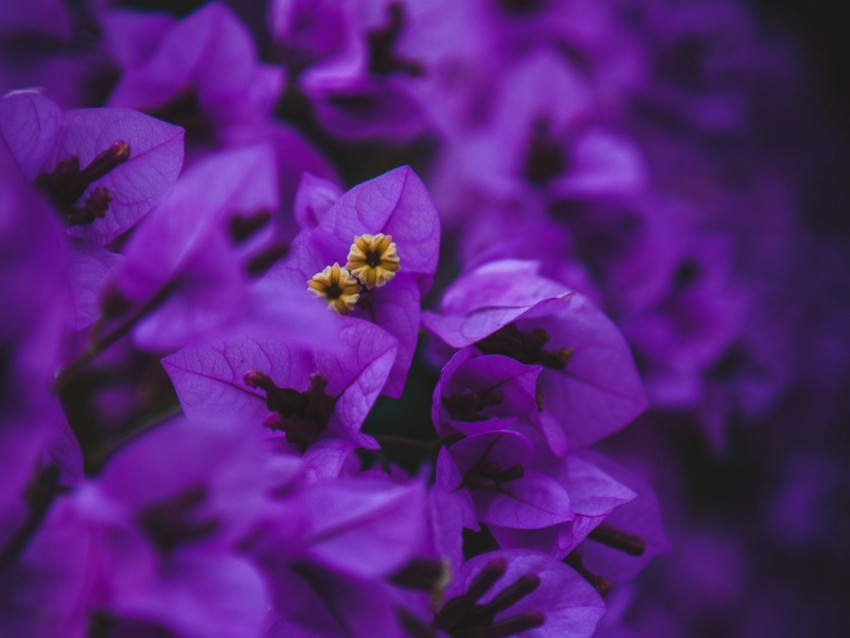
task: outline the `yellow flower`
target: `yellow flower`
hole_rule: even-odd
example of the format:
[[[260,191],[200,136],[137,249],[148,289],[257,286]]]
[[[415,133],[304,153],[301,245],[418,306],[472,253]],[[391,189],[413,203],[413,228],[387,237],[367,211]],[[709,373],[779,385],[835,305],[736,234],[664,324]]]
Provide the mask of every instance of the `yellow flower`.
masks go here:
[[[352,310],[359,300],[360,285],[347,269],[336,263],[332,266],[326,266],[323,271],[313,276],[307,283],[309,290],[318,297],[326,300],[329,307],[339,314],[347,314]]]
[[[366,234],[355,237],[348,256],[347,267],[358,280],[369,289],[382,286],[388,281],[394,278],[400,267],[400,260],[397,254],[397,245],[393,242],[391,236],[380,233],[376,235]]]

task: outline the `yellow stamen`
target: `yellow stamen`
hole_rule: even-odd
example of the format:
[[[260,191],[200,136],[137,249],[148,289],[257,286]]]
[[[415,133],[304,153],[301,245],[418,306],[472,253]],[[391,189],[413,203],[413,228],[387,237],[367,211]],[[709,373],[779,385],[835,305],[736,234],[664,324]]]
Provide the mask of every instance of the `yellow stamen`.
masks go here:
[[[365,234],[355,237],[348,256],[347,267],[358,280],[369,289],[380,287],[393,278],[400,269],[400,260],[397,254],[397,245],[393,242],[391,236],[378,233],[377,235]]]
[[[323,271],[315,275],[307,282],[308,288],[315,295],[327,301],[329,307],[339,314],[347,314],[352,310],[359,300],[360,285],[347,269],[336,263],[334,265],[325,267]]]

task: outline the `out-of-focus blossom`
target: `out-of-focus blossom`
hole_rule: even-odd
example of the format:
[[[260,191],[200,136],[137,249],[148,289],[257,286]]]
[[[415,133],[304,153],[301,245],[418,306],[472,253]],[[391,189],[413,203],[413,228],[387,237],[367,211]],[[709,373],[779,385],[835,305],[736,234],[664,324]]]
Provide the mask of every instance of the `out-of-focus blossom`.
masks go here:
[[[2,138],[24,176],[38,187],[52,203],[60,220],[69,234],[100,244],[107,244],[139,221],[172,186],[181,168],[183,156],[183,130],[127,109],[77,109],[64,112],[54,103],[35,92],[17,92],[3,97],[0,108]]]
[[[142,14],[119,11],[106,15],[105,28],[110,35],[107,39],[123,68],[120,78],[109,97],[109,105],[138,109],[183,126],[191,142],[214,142],[230,126],[260,123],[270,112],[283,81],[282,70],[258,62],[254,44],[247,29],[225,4],[212,1],[173,25]],[[136,34],[129,41],[123,36],[127,31]],[[140,32],[149,34],[142,38]]]

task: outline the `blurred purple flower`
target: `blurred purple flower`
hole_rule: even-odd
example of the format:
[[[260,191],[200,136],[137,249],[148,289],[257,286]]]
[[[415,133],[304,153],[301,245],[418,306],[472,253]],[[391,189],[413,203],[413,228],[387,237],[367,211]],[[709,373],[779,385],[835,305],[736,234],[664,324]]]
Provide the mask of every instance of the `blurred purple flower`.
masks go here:
[[[98,244],[107,244],[137,223],[172,186],[181,168],[183,157],[183,130],[127,109],[79,109],[63,112],[56,104],[35,92],[15,92],[0,100],[0,134],[24,175],[40,189],[53,204],[68,233]]]
[[[135,440],[112,458],[101,475],[74,495],[72,503],[79,520],[84,521],[95,547],[89,568],[98,585],[92,593],[91,607],[113,617],[145,620],[185,636],[255,635],[267,609],[265,583],[250,562],[234,553],[236,545],[270,506],[265,494],[272,487],[258,440],[231,424],[210,418],[198,425],[178,418]]]
[[[247,29],[224,3],[210,2],[180,21],[166,27],[165,23],[142,14],[115,14],[118,19],[106,22],[107,31],[116,30],[108,39],[124,67],[122,76],[110,95],[109,104],[142,110],[185,127],[191,143],[215,141],[224,129],[234,125],[257,124],[270,113],[284,80],[281,70],[258,62],[255,46]],[[128,41],[121,37],[127,31],[136,34]],[[129,49],[128,43],[137,46],[136,50]]]
[[[420,548],[426,533],[426,493],[421,482],[395,483],[386,479],[362,478],[312,484],[294,492],[278,517],[269,517],[252,537],[249,551],[258,560],[270,581],[278,620],[272,636],[347,636],[401,636],[389,589],[383,584],[411,560]]]

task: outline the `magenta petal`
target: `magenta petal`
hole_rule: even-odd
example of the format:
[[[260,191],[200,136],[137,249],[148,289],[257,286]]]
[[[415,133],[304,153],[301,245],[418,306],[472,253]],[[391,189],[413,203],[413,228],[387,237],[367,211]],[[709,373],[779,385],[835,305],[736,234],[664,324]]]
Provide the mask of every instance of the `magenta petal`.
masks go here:
[[[628,344],[615,325],[583,296],[574,295],[565,309],[545,324],[553,344],[573,348],[573,354],[565,370],[555,370],[540,376],[540,388],[543,394],[544,410],[554,415],[564,428],[571,447],[586,446],[619,430],[643,412],[649,406]]]
[[[331,381],[327,391],[334,394],[342,392],[337,402],[335,412],[341,423],[346,424],[348,430],[358,430],[381,391],[389,381],[389,376],[397,356],[397,347],[393,339],[382,330],[365,322],[344,322],[337,337],[340,341],[337,352],[332,355],[324,352],[317,353],[316,361],[319,368]],[[335,386],[334,380],[341,380],[340,386]]]
[[[73,313],[70,323],[73,330],[82,330],[92,325],[101,316],[100,298],[104,285],[117,267],[123,260],[123,256],[109,251],[102,247],[86,242],[72,240],[67,274],[73,305]]]
[[[402,638],[395,612],[386,588],[374,581],[326,569],[306,562],[290,570],[284,568],[271,575],[275,589],[275,608],[282,617],[279,622],[268,634],[273,638],[373,638],[377,636],[389,638]]]
[[[419,547],[426,534],[426,491],[420,482],[396,483],[385,480],[358,479],[318,483],[310,487],[302,504],[312,521],[307,540],[311,558],[335,569],[363,577],[373,578],[390,574],[410,558],[412,552]]]
[[[333,479],[339,476],[353,451],[359,447],[378,448],[377,444],[371,437],[361,434],[362,439],[366,442],[371,439],[372,444],[360,445],[354,441],[336,438],[321,439],[310,445],[303,455],[303,463],[301,471],[305,480],[309,482]]]
[[[18,559],[5,566],[0,574],[0,636],[35,636],[50,638],[85,635],[88,620],[86,613],[91,597],[91,563],[97,549],[67,501],[60,501],[50,511]]]
[[[633,500],[637,495],[633,490],[613,478],[594,464],[582,457],[582,452],[567,457],[566,466],[565,485],[570,494],[573,511],[584,517],[593,517],[606,516],[620,506]]]
[[[475,348],[467,348],[456,353],[443,369],[433,395],[432,418],[438,433],[443,437],[459,432],[470,435],[506,428],[517,421],[529,427],[538,425],[538,409],[535,401],[536,383],[541,370],[540,366],[528,366],[508,357],[497,355],[481,356]],[[445,398],[472,393],[486,393],[493,390],[499,392],[497,404],[483,407],[479,412],[480,420],[467,421],[455,419],[443,404]]]
[[[574,517],[570,507],[570,499],[565,489],[554,480],[546,475],[526,469],[523,477],[503,484],[494,491],[476,491],[473,497],[479,520],[485,523],[516,529],[535,529],[572,521]]]
[[[34,91],[21,91],[11,93],[0,99],[0,134],[15,161],[28,181],[32,182],[42,170],[62,128],[64,117],[61,108],[49,99]]]
[[[110,105],[142,109],[157,107],[167,103],[188,87],[196,88],[203,106],[216,104],[223,111],[231,110],[236,112],[255,107],[261,111],[265,110],[279,91],[283,76],[280,70],[257,64],[254,43],[247,28],[223,2],[211,2],[176,23],[164,34],[151,54],[144,62],[126,70],[110,97]]]
[[[420,317],[420,293],[416,280],[403,270],[398,276],[384,286],[369,293],[369,307],[361,302],[350,315],[342,319],[347,323],[363,323],[379,327],[384,330],[386,339],[397,343],[398,347],[395,361],[383,392],[388,396],[396,398],[401,395],[409,368],[412,362],[418,336]],[[342,258],[332,258],[333,250],[320,242],[332,237],[317,231],[303,231],[292,242],[287,259],[273,267],[260,282],[270,290],[274,290],[276,286],[297,287],[306,286],[306,282],[315,274],[331,263],[340,262],[346,257],[349,245],[345,247]]]
[[[342,191],[334,182],[316,176],[308,172],[303,172],[295,197],[293,213],[300,226],[305,229],[315,228],[330,208],[342,196]]]
[[[538,275],[539,264],[535,262],[512,260],[501,260],[486,264],[465,275],[446,291],[441,304],[442,314],[424,312],[422,321],[425,327],[453,347],[460,348],[473,344],[519,318],[550,314],[567,304],[573,293],[568,292],[563,286]]]
[[[452,314],[442,315],[426,311],[422,313],[422,322],[426,329],[433,333],[452,347],[461,348],[471,345],[517,319],[522,318],[532,312],[538,314],[549,314],[564,306],[571,293],[564,293],[563,297],[543,300],[530,309],[524,306],[516,307],[494,307],[482,309],[467,315],[456,315]]]
[[[590,130],[576,140],[573,150],[575,166],[572,174],[553,184],[553,194],[564,199],[584,197],[588,198],[614,196],[634,197],[646,184],[646,168],[637,146],[626,138],[620,137],[601,130]]]
[[[186,414],[193,419],[199,420],[216,414],[238,416],[248,422],[255,422],[259,425],[267,412],[263,392],[244,385],[243,376],[250,369],[260,369],[279,384],[298,379],[298,391],[306,389],[309,375],[315,371],[310,354],[291,347],[277,339],[273,339],[263,332],[258,334],[248,333],[218,339],[194,346],[184,348],[162,360],[162,364],[172,380]]]
[[[311,348],[317,351],[332,348],[338,325],[337,318],[307,290],[306,286],[293,284],[288,281],[273,281],[264,278],[251,285],[248,291],[248,308],[246,321],[258,327],[272,327],[287,335],[287,341],[290,345]]]
[[[188,485],[208,485],[211,489],[225,491],[242,488],[261,493],[262,464],[258,464],[262,451],[259,443],[246,436],[244,430],[237,424],[219,419],[207,419],[201,422],[186,421],[183,417],[173,420],[142,436],[115,455],[92,487],[127,507],[142,507],[179,491]],[[240,502],[222,499],[221,506],[239,511]]]
[[[117,142],[124,141],[130,148],[129,159],[111,170],[103,177],[93,182],[89,189],[100,187],[108,188],[112,196],[108,211],[102,219],[97,219],[90,224],[69,229],[70,234],[101,244],[106,244],[133,225],[148,212],[174,183],[181,169],[183,160],[183,129],[127,109],[73,109],[65,113],[65,125],[42,170],[52,170],[56,164],[71,155],[77,156],[82,167]]]
[[[358,431],[384,384],[395,356],[395,343],[384,331],[366,322],[352,321],[338,327],[332,351],[314,353],[291,346],[270,330],[253,327],[229,336],[185,348],[163,359],[163,365],[174,383],[184,409],[192,418],[202,418],[217,414],[225,414],[257,424],[258,429],[268,411],[264,393],[245,385],[243,375],[250,370],[257,370],[267,375],[280,387],[287,387],[302,392],[308,388],[310,375],[319,371],[328,381],[326,393],[338,397],[333,416],[323,436],[352,438],[359,444],[374,448],[374,441]]]
[[[209,232],[202,250],[179,271],[180,286],[138,324],[133,331],[133,341],[137,348],[155,352],[170,352],[198,339],[213,334],[239,319],[245,313],[246,295],[244,280],[240,271],[239,264],[228,243],[221,233]]]
[[[356,316],[371,321],[374,314],[374,324],[384,329],[388,334],[385,338],[390,339],[395,338],[398,345],[397,355],[384,388],[384,394],[392,398],[397,398],[401,396],[409,369],[411,365],[417,341],[420,321],[420,292],[412,276],[401,274],[383,288],[377,289],[372,298],[372,312],[358,309]]]
[[[535,453],[532,443],[524,436],[515,432],[503,430],[466,437],[453,445],[449,449],[452,457],[459,466],[465,471],[483,457],[500,465],[503,469],[514,464],[527,465],[533,461]]]
[[[430,285],[430,281],[436,271],[439,250],[440,234],[439,218],[425,186],[410,167],[401,167],[357,186],[344,194],[327,212],[316,229],[333,252],[340,255],[340,263],[347,253],[354,237],[366,233],[373,234],[380,233],[389,234],[397,244],[403,272],[419,275],[418,279],[420,290],[425,291]]]
[[[516,529],[492,525],[488,527],[499,546],[505,549],[520,549],[531,550],[549,555],[556,559],[561,560],[569,553],[569,549],[574,545],[571,527],[576,521],[535,529]]]
[[[237,556],[196,554],[177,556],[165,572],[147,588],[127,593],[115,602],[116,612],[128,617],[146,620],[172,629],[181,635],[194,636],[258,635],[269,604],[265,581],[255,567],[246,560]]]
[[[636,495],[632,490],[612,478],[590,462],[573,454],[564,461],[562,473],[555,477],[564,487],[570,495],[570,506],[576,518],[570,524],[553,526],[545,529],[521,531],[491,527],[492,533],[502,547],[524,547],[547,553],[560,559],[570,552],[615,509],[634,499]]]
[[[125,69],[138,66],[152,53],[162,37],[174,23],[174,19],[166,13],[143,13],[126,9],[110,9],[102,12],[99,17],[103,28],[104,44],[115,62]]]
[[[484,264],[461,276],[445,293],[441,301],[441,311],[448,315],[464,315],[480,312],[485,312],[493,308],[501,308],[505,310],[527,310],[538,302],[563,296],[568,291],[563,285],[543,277],[539,274],[540,264],[535,261],[505,259]]]
[[[473,502],[468,490],[460,489],[463,479],[462,474],[447,448],[442,447],[437,457],[436,470],[435,488],[448,498],[456,499],[454,505],[458,510],[462,526],[467,529],[480,530]]]
[[[613,511],[605,520],[605,524],[624,532],[642,538],[647,546],[644,552],[640,557],[630,556],[624,552],[613,549],[589,539],[581,545],[580,550],[584,563],[591,571],[602,575],[614,582],[622,582],[632,578],[654,557],[667,550],[669,545],[664,531],[657,497],[652,488],[619,464],[602,455],[585,451],[581,455],[591,461],[609,475],[634,491],[637,497]]]
[[[250,213],[277,208],[278,200],[274,170],[274,158],[270,147],[264,144],[209,155],[186,171],[166,200],[161,203],[137,230],[126,248],[126,262],[118,274],[119,287],[124,294],[134,300],[146,300],[155,294],[183,268],[200,253],[209,252],[210,235],[224,232],[224,221],[227,215],[237,213]]]
[[[592,587],[571,568],[548,556],[523,550],[506,550],[478,556],[466,562],[458,580],[467,586],[479,571],[495,558],[502,558],[508,561],[506,572],[482,600],[485,604],[504,588],[514,583],[524,575],[533,574],[539,577],[540,585],[535,591],[496,616],[497,620],[524,612],[535,610],[543,613],[546,621],[542,627],[524,632],[522,636],[532,636],[536,638],[588,638],[592,636],[600,619],[605,612],[605,603]]]

